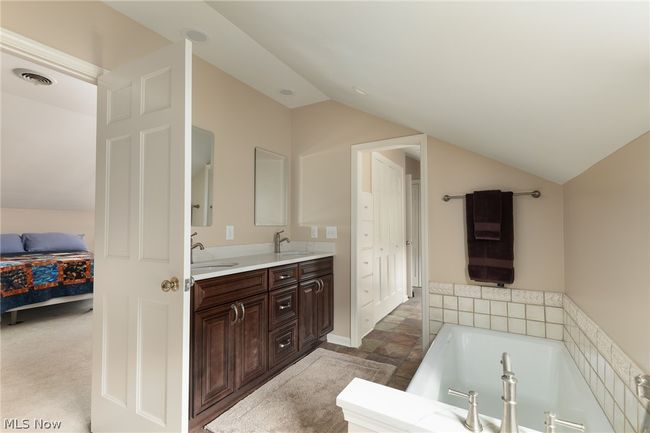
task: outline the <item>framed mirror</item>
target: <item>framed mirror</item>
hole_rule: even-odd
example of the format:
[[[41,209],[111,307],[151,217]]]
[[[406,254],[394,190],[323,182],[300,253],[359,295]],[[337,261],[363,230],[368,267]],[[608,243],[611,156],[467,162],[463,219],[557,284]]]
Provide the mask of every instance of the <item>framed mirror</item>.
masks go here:
[[[255,225],[260,226],[287,226],[288,201],[288,157],[260,148],[255,148]]]
[[[208,226],[212,225],[213,194],[213,188],[214,166],[213,162],[214,142],[214,136],[212,132],[192,126],[192,155],[191,170],[192,174],[191,189],[191,226]]]

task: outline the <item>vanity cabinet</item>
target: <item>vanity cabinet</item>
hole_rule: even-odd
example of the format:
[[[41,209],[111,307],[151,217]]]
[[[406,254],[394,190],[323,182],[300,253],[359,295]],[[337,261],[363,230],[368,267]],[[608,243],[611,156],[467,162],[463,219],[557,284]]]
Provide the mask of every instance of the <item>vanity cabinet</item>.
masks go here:
[[[332,257],[239,273],[196,281],[192,290],[190,414],[190,431],[200,431],[202,427],[275,375],[318,346],[320,339],[333,329],[333,278]]]

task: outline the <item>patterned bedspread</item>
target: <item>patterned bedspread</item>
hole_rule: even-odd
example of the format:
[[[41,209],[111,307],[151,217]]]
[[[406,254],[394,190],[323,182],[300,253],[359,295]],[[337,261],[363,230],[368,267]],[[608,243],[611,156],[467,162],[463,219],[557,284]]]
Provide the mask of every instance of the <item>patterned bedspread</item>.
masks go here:
[[[94,262],[92,252],[74,252],[70,253],[47,253],[0,256],[0,288],[1,292],[0,309],[1,313],[20,306],[46,301],[53,298],[89,293],[93,291]]]

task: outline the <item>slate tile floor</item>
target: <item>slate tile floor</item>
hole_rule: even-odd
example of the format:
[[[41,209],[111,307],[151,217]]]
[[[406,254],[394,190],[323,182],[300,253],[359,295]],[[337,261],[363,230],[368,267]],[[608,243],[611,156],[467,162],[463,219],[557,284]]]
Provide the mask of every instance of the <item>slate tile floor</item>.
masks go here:
[[[416,371],[423,357],[421,334],[421,297],[418,289],[415,296],[399,306],[377,324],[373,330],[362,340],[362,345],[358,348],[351,348],[330,343],[324,343],[319,347],[359,357],[389,364],[395,365],[397,368],[387,385],[398,389],[405,390]]]

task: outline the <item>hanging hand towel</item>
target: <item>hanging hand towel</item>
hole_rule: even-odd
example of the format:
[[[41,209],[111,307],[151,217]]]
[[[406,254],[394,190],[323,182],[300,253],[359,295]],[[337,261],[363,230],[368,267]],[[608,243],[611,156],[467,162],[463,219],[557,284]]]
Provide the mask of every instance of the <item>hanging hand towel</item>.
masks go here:
[[[474,201],[473,194],[466,194],[466,214],[468,257],[469,257],[468,270],[470,279],[475,281],[502,284],[511,284],[514,280],[514,252],[513,247],[514,241],[513,218],[513,192],[501,192],[501,234],[499,240],[492,240],[476,239],[474,223]]]
[[[473,194],[473,211],[474,235],[476,239],[489,240],[501,240],[502,214],[502,209],[501,196],[502,194],[500,190],[489,190],[487,191],[475,191]]]

